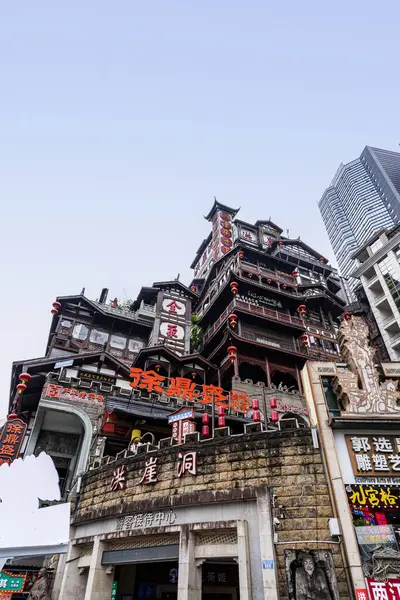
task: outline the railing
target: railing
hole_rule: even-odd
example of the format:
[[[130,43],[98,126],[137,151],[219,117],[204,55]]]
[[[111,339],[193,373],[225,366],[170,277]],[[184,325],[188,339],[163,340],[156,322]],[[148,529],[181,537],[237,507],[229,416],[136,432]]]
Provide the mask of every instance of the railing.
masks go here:
[[[339,356],[337,353],[320,350],[305,346],[306,347],[301,346],[299,342],[293,339],[293,344],[281,339],[269,337],[263,332],[258,333],[256,332],[242,331],[240,337],[269,347],[279,349],[288,352],[294,352],[298,354],[303,354],[313,359],[319,359],[326,360],[328,357],[335,361]]]
[[[251,314],[256,314],[281,323],[291,324],[304,330],[306,326],[311,326],[313,327],[320,326],[326,329],[323,325],[307,319],[301,319],[282,312],[264,307],[251,304],[235,298],[209,329],[205,330],[203,338],[205,344],[221,326],[227,318],[234,310],[236,308],[243,310]]]
[[[128,309],[129,308],[113,307],[108,304],[103,304],[99,302],[94,302],[98,307],[109,314],[121,316],[135,320],[138,318],[136,312]]]

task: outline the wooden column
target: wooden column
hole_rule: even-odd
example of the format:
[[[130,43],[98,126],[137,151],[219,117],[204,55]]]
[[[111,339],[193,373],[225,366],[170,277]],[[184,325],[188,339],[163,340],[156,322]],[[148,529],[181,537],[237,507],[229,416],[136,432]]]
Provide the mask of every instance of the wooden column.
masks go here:
[[[296,372],[296,376],[298,387],[300,393],[303,393],[301,379],[300,372],[298,367],[297,365],[295,366]]]
[[[269,363],[268,357],[265,358],[265,363],[267,379],[267,384],[268,388],[271,388],[271,376],[270,372]]]

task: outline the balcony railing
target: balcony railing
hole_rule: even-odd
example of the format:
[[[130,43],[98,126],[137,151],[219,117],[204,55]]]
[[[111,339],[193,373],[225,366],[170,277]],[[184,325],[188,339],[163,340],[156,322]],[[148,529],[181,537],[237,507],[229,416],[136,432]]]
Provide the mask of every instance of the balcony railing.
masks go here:
[[[288,352],[305,355],[309,358],[316,360],[328,360],[326,359],[336,360],[339,355],[335,352],[329,352],[311,347],[303,347],[296,339],[291,342],[277,338],[273,338],[261,331],[260,333],[247,331],[242,331],[240,337],[256,343],[262,344],[268,347],[274,348]]]
[[[307,319],[303,319],[292,316],[286,313],[260,306],[257,306],[235,298],[209,329],[205,330],[203,338],[205,344],[222,325],[233,311],[237,308],[251,314],[256,314],[271,320],[292,325],[304,330],[306,326],[319,327],[326,329],[323,325]]]

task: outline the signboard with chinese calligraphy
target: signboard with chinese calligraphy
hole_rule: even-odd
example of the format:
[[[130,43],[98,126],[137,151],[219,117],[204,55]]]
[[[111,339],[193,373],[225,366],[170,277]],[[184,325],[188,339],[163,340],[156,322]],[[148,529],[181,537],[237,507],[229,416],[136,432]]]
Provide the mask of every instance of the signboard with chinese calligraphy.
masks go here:
[[[386,581],[378,581],[374,579],[370,578],[366,578],[367,586],[369,591],[370,599],[373,600],[400,600],[400,579],[389,579]]]
[[[6,463],[10,464],[14,460],[18,458],[27,427],[27,424],[19,418],[15,418],[7,421],[1,430],[0,435],[0,465]]]
[[[75,401],[96,403],[97,402],[104,402],[104,396],[93,392],[82,391],[74,388],[68,388],[61,385],[49,383],[44,385],[42,396],[44,398],[66,400],[71,400]]]
[[[129,516],[122,516],[117,519],[116,531],[125,531],[150,527],[168,526],[174,524],[177,518],[176,513],[171,510],[167,511],[163,511],[143,513],[139,513]]]
[[[360,589],[360,588],[355,590],[356,600],[369,600],[368,597],[367,589]]]
[[[389,476],[396,476],[400,477],[400,437],[392,436],[383,436],[378,434],[374,436],[368,435],[345,435],[346,442],[350,457],[354,475]]]
[[[396,488],[368,485],[347,485],[346,490],[350,506],[357,507],[382,508],[391,507],[398,508],[400,505],[400,488]]]
[[[165,395],[169,398],[173,396],[191,402],[197,402],[201,404],[212,404],[213,400],[216,406],[222,406],[238,413],[247,414],[251,407],[251,402],[250,397],[245,391],[234,389],[230,392],[224,391],[221,387],[212,385],[196,385],[191,379],[179,377],[169,379],[160,375],[152,370],[146,371],[133,367],[130,370],[130,376],[132,380],[130,386],[135,389],[147,391],[149,393],[157,393]]]
[[[116,377],[99,373],[86,371],[79,368],[78,373],[78,378],[86,380],[93,381],[101,383],[105,383],[109,385],[115,385],[116,381]]]
[[[3,592],[22,592],[25,584],[26,578],[26,574],[22,575],[16,574],[11,573],[7,571],[0,571],[0,598],[4,598]]]

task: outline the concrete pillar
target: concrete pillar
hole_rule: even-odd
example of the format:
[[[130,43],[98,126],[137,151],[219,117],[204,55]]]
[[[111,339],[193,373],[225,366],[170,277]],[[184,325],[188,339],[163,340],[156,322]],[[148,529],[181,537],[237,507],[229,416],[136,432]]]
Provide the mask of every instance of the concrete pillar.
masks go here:
[[[178,583],[178,589],[177,600],[201,600],[202,587],[201,574],[201,566],[197,566],[195,559],[195,533],[189,529],[189,525],[184,525],[181,529],[180,537],[179,556]]]
[[[111,573],[106,572],[106,569],[110,571],[110,566],[103,566],[101,564],[103,552],[106,548],[106,544],[100,541],[100,537],[96,536],[94,541],[92,555],[89,570],[86,592],[83,600],[109,600],[111,596],[114,571],[113,567]]]
[[[78,563],[81,552],[81,547],[70,544],[69,549],[65,559],[61,559],[59,562],[56,574],[55,584],[52,595],[53,600],[72,600],[76,598],[83,598],[85,593],[87,576],[79,574]],[[61,577],[61,584],[58,583]]]
[[[237,557],[239,576],[239,580],[240,600],[252,600],[251,576],[249,547],[247,525],[247,521],[237,521],[237,543],[238,559]]]
[[[278,586],[277,567],[274,540],[274,531],[270,495],[268,488],[264,488],[258,491],[257,496],[257,506],[258,526],[261,554],[262,574],[264,598],[270,600],[278,600]]]

